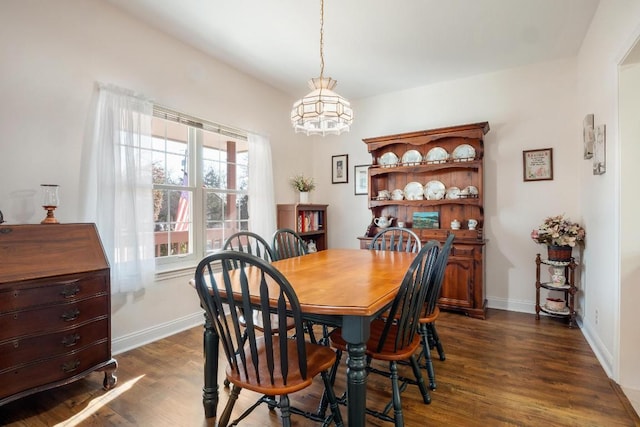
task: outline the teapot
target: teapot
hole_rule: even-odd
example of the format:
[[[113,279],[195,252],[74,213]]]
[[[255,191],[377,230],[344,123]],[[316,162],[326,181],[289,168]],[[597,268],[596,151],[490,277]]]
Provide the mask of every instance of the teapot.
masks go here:
[[[391,225],[391,221],[389,218],[385,217],[378,217],[380,218],[375,218],[374,221],[375,225],[380,228],[386,228]]]

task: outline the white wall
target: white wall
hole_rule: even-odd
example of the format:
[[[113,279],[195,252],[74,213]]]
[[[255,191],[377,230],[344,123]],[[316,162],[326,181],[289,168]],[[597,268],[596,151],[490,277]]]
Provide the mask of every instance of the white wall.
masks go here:
[[[535,301],[535,254],[546,249],[529,238],[531,230],[539,225],[546,216],[565,213],[577,221],[582,221],[578,193],[579,175],[574,171],[582,166],[581,121],[574,112],[575,96],[575,60],[569,59],[498,72],[379,96],[357,101],[354,106],[357,116],[352,130],[348,137],[315,146],[314,155],[317,159],[330,159],[331,155],[349,153],[351,174],[354,164],[368,164],[371,160],[362,138],[475,122],[488,121],[491,128],[485,139],[485,235],[487,239],[486,292],[490,307],[533,312]],[[331,223],[330,241],[332,246],[357,247],[356,236],[362,236],[371,219],[365,196],[353,196],[353,183],[351,179],[349,185],[333,185],[324,197],[329,201],[332,216],[341,218]],[[522,150],[553,147],[554,181],[522,182]],[[316,174],[329,173],[328,160],[324,160]]]
[[[15,223],[13,192],[19,190],[39,190],[40,183],[55,183],[60,185],[61,206],[55,212],[61,222],[76,222],[80,220],[80,171],[83,140],[91,117],[90,111],[96,95],[95,82],[111,83],[140,92],[160,104],[197,116],[269,136],[278,166],[275,170],[276,198],[281,203],[294,201],[294,193],[286,182],[294,170],[309,169],[312,161],[308,153],[308,138],[292,133],[289,122],[289,111],[293,100],[272,88],[245,75],[132,19],[106,2],[98,0],[3,0],[0,9],[0,156],[0,207],[9,223]],[[195,293],[187,284],[189,272],[159,281],[153,286],[138,294],[114,297],[112,327],[115,352],[203,320]],[[30,204],[36,210],[27,222],[39,222],[45,215],[35,199]]]

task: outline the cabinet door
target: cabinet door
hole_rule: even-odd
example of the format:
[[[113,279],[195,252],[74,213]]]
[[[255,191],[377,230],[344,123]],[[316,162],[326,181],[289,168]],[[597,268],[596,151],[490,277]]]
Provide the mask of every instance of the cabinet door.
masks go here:
[[[473,257],[465,256],[456,256],[452,254],[449,258],[442,287],[441,297],[438,302],[442,307],[465,308],[473,308],[474,304],[473,291],[472,285],[475,272]]]

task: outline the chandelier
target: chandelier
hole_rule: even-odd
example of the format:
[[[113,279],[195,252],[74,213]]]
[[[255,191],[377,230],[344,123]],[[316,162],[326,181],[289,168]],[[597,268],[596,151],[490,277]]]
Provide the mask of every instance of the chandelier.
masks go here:
[[[294,103],[291,113],[291,120],[295,131],[304,133],[308,135],[319,134],[323,135],[332,134],[338,135],[343,132],[348,131],[353,120],[353,113],[349,101],[332,91],[338,82],[329,77],[324,77],[323,31],[324,23],[324,0],[320,1],[320,77],[309,80],[308,84],[312,91]]]

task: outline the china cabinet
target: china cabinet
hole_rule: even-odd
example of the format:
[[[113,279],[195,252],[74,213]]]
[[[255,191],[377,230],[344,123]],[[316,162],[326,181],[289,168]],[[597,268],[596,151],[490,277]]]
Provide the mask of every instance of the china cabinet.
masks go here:
[[[486,242],[483,236],[484,218],[484,136],[489,130],[488,122],[477,123],[364,139],[373,161],[368,171],[369,197],[368,206],[373,216],[364,236],[359,237],[361,247],[366,248],[374,235],[382,229],[377,225],[385,223],[384,218],[393,226],[402,223],[420,236],[423,242],[433,239],[443,242],[449,233],[455,233],[455,238],[446,271],[441,296],[438,302],[440,308],[461,311],[472,317],[485,318],[486,308],[484,277],[484,247]]]
[[[69,383],[96,371],[104,371],[104,388],[115,387],[116,379],[113,373],[118,365],[111,355],[110,302],[110,269],[94,224],[38,224],[34,225],[0,225],[0,405],[30,394]]]
[[[289,228],[295,231],[307,242],[313,241],[318,251],[327,249],[327,209],[328,205],[318,204],[308,204],[298,203],[296,204],[277,204],[277,228]]]
[[[536,290],[536,319],[540,320],[540,311],[553,316],[568,318],[568,322],[570,329],[576,325],[575,299],[577,291],[575,284],[575,272],[576,264],[573,257],[568,261],[554,261],[542,258],[538,253],[535,260],[536,268],[536,280],[535,284]],[[541,289],[560,292],[564,297],[564,299],[552,298],[546,298],[546,303],[541,303]],[[543,267],[546,267],[549,272],[549,281],[542,281]],[[547,296],[552,294],[547,293]]]

